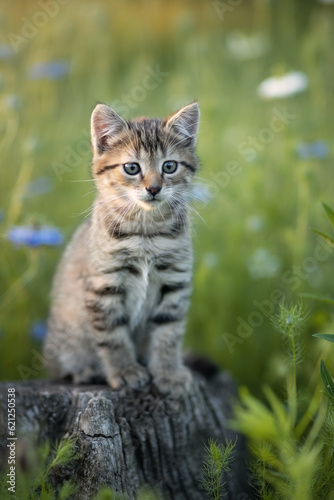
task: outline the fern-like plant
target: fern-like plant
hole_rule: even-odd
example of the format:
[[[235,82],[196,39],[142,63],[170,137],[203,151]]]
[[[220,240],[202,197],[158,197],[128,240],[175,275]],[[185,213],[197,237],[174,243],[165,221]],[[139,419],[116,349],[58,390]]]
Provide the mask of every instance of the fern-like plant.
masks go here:
[[[302,327],[307,315],[301,305],[292,306],[282,303],[278,315],[271,320],[276,329],[281,333],[284,343],[288,348],[289,369],[286,384],[287,400],[282,402],[269,386],[263,387],[267,404],[254,397],[245,389],[241,390],[240,397],[241,403],[235,408],[235,419],[231,426],[248,436],[250,450],[253,457],[251,467],[257,489],[258,498],[263,500],[327,500],[334,497],[334,474],[326,457],[329,452],[328,446],[331,441],[331,436],[324,440],[327,411],[327,402],[322,396],[319,385],[314,390],[313,396],[305,411],[298,400],[297,372],[298,366],[302,360],[301,335]]]
[[[237,443],[229,440],[226,441],[226,445],[218,444],[215,440],[210,439],[205,447],[205,457],[202,470],[203,478],[202,483],[203,487],[209,496],[210,500],[221,500],[226,495],[225,488],[226,481],[224,481],[224,475],[230,471],[230,465],[233,458],[233,451]]]
[[[35,450],[30,441],[26,441],[17,462],[15,494],[9,491],[7,482],[6,475],[0,476],[0,496],[1,500],[35,500],[67,500],[74,497],[77,488],[72,481],[67,481],[56,491],[51,484],[50,475],[55,467],[63,466],[77,459],[75,448],[75,437],[70,437],[59,442],[56,446],[52,447],[48,441]]]

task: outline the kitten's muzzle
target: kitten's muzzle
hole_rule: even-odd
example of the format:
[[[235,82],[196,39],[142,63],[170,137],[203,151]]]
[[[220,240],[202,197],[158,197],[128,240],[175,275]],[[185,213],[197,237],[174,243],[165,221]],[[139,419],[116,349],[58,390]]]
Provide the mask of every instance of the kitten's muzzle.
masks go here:
[[[151,185],[153,186],[146,187],[146,189],[153,197],[154,198],[161,190],[161,186],[157,186]]]

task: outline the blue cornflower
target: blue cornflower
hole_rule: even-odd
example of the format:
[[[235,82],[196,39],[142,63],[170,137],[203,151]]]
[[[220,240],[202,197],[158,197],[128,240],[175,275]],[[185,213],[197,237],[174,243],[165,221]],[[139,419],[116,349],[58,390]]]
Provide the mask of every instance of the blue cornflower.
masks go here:
[[[44,62],[35,63],[30,67],[29,72],[29,77],[34,80],[41,79],[46,78],[44,79],[56,80],[60,79],[67,75],[69,71],[69,64],[65,61],[60,60],[56,61]]]
[[[0,209],[0,223],[3,219],[3,211],[4,210]]]
[[[63,236],[57,228],[45,226],[40,228],[29,227],[19,226],[14,226],[9,232],[7,236],[9,240],[13,243],[17,245],[25,245],[30,247],[47,246],[54,246],[59,245],[63,243]]]
[[[7,44],[0,44],[0,60],[7,60],[13,57],[15,54],[14,50],[11,45]]]
[[[25,193],[25,197],[30,197],[35,195],[46,194],[50,192],[52,190],[53,184],[52,180],[48,177],[39,177],[32,181],[26,186]]]
[[[41,341],[45,338],[47,331],[47,326],[45,321],[43,320],[36,320],[32,325],[30,331],[30,335],[32,339],[37,341]]]
[[[301,143],[297,145],[296,149],[296,153],[299,158],[305,160],[314,159],[318,159],[322,160],[327,158],[329,153],[329,149],[327,145],[324,141],[319,140],[309,143]]]

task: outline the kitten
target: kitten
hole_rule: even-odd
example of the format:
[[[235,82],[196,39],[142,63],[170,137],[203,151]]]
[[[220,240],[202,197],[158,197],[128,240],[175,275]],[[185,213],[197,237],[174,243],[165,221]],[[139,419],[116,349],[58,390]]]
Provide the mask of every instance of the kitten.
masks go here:
[[[192,269],[192,247],[188,224],[187,208],[191,183],[198,166],[195,147],[199,121],[199,108],[196,102],[186,106],[165,120],[142,118],[126,121],[106,105],[98,104],[93,111],[91,119],[91,132],[93,155],[92,171],[97,190],[91,218],[83,223],[75,233],[65,252],[54,279],[51,309],[48,324],[48,333],[44,347],[44,355],[53,374],[63,377],[71,375],[75,383],[85,383],[103,378],[114,390],[125,384],[137,388],[147,383],[151,376],[160,392],[179,396],[191,386],[191,374],[182,364],[182,341],[191,291]]]

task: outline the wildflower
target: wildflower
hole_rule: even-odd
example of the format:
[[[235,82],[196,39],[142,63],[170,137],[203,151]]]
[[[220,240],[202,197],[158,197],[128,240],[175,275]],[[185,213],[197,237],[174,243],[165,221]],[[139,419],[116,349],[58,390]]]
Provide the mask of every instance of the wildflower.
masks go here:
[[[61,60],[55,61],[45,62],[41,62],[33,64],[30,68],[29,73],[29,77],[34,80],[43,79],[43,78],[51,80],[57,80],[62,78],[68,74],[69,70],[69,66],[67,62]]]
[[[0,60],[7,60],[13,57],[15,54],[14,50],[11,45],[7,44],[0,44]]]
[[[264,80],[258,87],[258,94],[261,98],[266,99],[272,99],[290,97],[295,95],[305,90],[308,86],[308,80],[306,75],[301,72],[294,71],[286,74],[282,76],[272,77]]]
[[[16,245],[23,245],[31,247],[46,246],[54,246],[62,244],[63,240],[63,237],[59,230],[55,228],[46,226],[40,228],[19,226],[14,226],[9,232],[7,236],[10,241]]]
[[[192,188],[191,197],[194,201],[198,201],[204,204],[208,204],[212,197],[211,193],[207,186],[203,184],[197,183],[199,184],[195,184]]]
[[[26,197],[30,197],[36,195],[45,194],[49,193],[52,189],[53,185],[52,180],[48,177],[40,177],[30,182],[26,187],[24,195]]]
[[[211,252],[208,252],[204,254],[203,259],[204,262],[207,267],[212,268],[217,266],[218,262],[218,260],[217,255]]]
[[[311,143],[301,143],[297,145],[296,149],[296,153],[299,158],[304,160],[313,159],[320,159],[320,160],[328,158],[329,150],[327,145],[324,141],[318,140],[320,141],[315,141]]]
[[[47,331],[47,326],[45,321],[43,320],[36,320],[32,325],[30,331],[30,335],[32,339],[37,341],[41,341],[45,338]]]
[[[29,137],[29,138],[25,140],[24,145],[25,150],[29,152],[37,151],[41,148],[42,142],[39,138],[33,137]]]
[[[226,36],[227,48],[229,52],[235,59],[240,60],[249,60],[257,58],[262,56],[268,52],[270,46],[266,37],[259,34],[251,36],[247,36],[243,33],[239,31],[234,31]]]
[[[262,217],[256,216],[255,215],[248,217],[246,220],[246,226],[249,231],[256,232],[261,231],[259,230],[263,229],[263,221]]]
[[[5,105],[9,108],[14,110],[18,110],[21,106],[22,105],[22,101],[20,97],[14,94],[9,94],[11,95],[6,96],[4,100]]]
[[[253,279],[269,278],[275,276],[281,267],[281,263],[279,258],[271,253],[268,249],[264,248],[258,248],[248,260],[248,269],[250,274]]]
[[[4,210],[0,209],[0,223],[3,219],[3,211]]]

